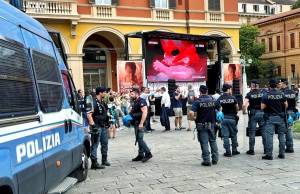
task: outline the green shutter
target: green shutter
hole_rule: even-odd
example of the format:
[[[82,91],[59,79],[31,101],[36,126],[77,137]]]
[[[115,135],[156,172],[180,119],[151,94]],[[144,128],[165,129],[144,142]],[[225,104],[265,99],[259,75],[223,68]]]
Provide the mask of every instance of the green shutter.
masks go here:
[[[89,0],[90,5],[91,4],[95,4],[95,0]]]

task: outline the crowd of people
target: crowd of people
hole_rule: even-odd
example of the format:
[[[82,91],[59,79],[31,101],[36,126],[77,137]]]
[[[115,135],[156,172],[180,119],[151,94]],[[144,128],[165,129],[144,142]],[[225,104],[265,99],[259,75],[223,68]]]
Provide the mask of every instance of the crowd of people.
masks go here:
[[[230,157],[240,154],[238,150],[238,142],[237,138],[239,118],[237,114],[240,108],[236,99],[232,94],[232,86],[224,83],[221,93],[218,89],[214,95],[207,95],[208,88],[202,84],[199,89],[200,95],[198,97],[190,84],[186,90],[176,85],[176,90],[170,94],[164,86],[154,91],[150,92],[150,88],[144,87],[140,90],[134,89],[128,92],[118,93],[103,87],[98,87],[94,92],[94,104],[92,110],[88,111],[86,115],[88,123],[91,127],[91,138],[92,142],[91,151],[92,169],[101,169],[110,165],[107,159],[108,143],[108,138],[116,138],[117,131],[123,127],[125,121],[120,122],[120,118],[130,118],[130,123],[135,129],[136,142],[139,147],[138,155],[131,161],[141,161],[145,162],[152,158],[152,154],[148,146],[144,140],[144,133],[155,131],[150,124],[156,121],[155,115],[157,106],[155,106],[156,98],[160,98],[160,120],[161,124],[166,129],[163,131],[171,131],[170,119],[170,115],[175,115],[174,131],[186,129],[183,125],[183,111],[185,104],[187,111],[187,131],[191,131],[193,128],[197,128],[197,136],[201,146],[203,160],[202,165],[207,166],[218,163],[218,147],[216,141],[218,135],[222,138],[225,151],[223,156]],[[247,136],[249,136],[249,149],[246,154],[255,155],[255,138],[258,134],[262,136],[264,151],[264,155],[262,159],[273,160],[273,136],[275,132],[278,133],[279,141],[279,153],[278,158],[282,159],[285,158],[285,153],[294,153],[291,125],[299,116],[298,110],[296,109],[297,95],[294,90],[288,89],[287,80],[281,79],[280,81],[270,80],[268,88],[260,88],[258,80],[252,80],[250,90],[244,99],[243,112],[249,113],[249,121],[247,129]],[[101,144],[102,164],[97,163],[97,149],[100,142]],[[79,99],[83,99],[82,91],[78,91]]]

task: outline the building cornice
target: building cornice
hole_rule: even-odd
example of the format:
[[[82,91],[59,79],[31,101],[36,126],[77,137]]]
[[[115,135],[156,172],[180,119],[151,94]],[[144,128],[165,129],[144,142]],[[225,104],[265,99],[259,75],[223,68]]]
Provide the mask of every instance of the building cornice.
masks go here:
[[[126,25],[130,25],[151,26],[157,26],[162,27],[160,26],[175,27],[185,27],[186,25],[186,21],[184,20],[161,21],[151,20],[152,19],[147,20],[146,18],[142,19],[138,18],[133,18],[125,17],[114,19],[93,18],[87,17],[82,17],[79,22],[80,23],[86,23],[105,24]],[[213,23],[209,23],[205,21],[191,20],[190,21],[190,27],[198,27],[217,28],[215,27],[222,28],[228,28],[239,29],[240,27],[240,23],[238,22],[231,22]]]

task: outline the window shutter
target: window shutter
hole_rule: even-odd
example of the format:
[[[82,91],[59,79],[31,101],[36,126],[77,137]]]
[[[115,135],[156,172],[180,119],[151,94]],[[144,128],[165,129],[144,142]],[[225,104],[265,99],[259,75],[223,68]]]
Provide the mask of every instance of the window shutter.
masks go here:
[[[155,0],[150,0],[150,8],[155,8]]]
[[[95,4],[95,0],[89,0],[90,5],[91,4]]]
[[[119,1],[117,0],[112,0],[112,5],[118,5],[119,3]]]
[[[176,9],[176,1],[178,0],[169,0],[169,9]]]

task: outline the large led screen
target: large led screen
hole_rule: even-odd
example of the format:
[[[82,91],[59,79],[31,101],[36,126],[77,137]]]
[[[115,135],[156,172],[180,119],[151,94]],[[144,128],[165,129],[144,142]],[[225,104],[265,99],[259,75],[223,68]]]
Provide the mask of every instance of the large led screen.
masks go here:
[[[146,41],[146,55],[145,60],[147,80],[150,82],[157,82],[166,81],[169,79],[174,79],[177,81],[202,81],[206,80],[207,70],[207,57],[206,48],[205,43],[182,40],[158,39],[150,39]]]

